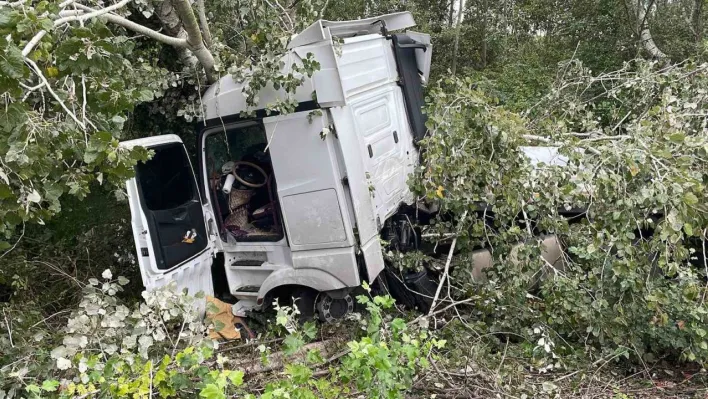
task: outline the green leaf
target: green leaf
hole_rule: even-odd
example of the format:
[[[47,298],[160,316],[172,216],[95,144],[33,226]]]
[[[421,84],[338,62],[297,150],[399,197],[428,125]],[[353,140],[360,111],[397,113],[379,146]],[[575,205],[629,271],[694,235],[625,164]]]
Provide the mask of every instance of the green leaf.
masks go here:
[[[362,284],[363,289],[367,291],[367,292],[371,292],[371,289],[369,285],[366,281],[363,281]]]
[[[11,27],[12,16],[12,12],[9,12],[9,10],[4,9],[0,11],[0,28],[6,28]]]
[[[143,89],[138,92],[138,100],[143,102],[152,100],[154,96],[153,91],[147,89]]]
[[[0,182],[0,200],[3,199],[11,197],[13,194],[13,193],[9,186],[4,184],[1,184]]]
[[[200,392],[199,396],[206,399],[225,399],[226,397],[222,389],[221,389],[215,384],[207,384]]]
[[[228,377],[230,381],[235,387],[239,387],[243,384],[243,380],[244,374],[243,372],[239,370],[235,370],[230,372]]]
[[[291,355],[298,351],[305,343],[301,338],[293,334],[286,336],[283,342],[285,347],[284,351],[287,355]]]
[[[689,205],[694,205],[698,203],[698,199],[696,195],[695,194],[691,192],[688,192],[684,194],[684,203],[685,203]]]
[[[0,72],[13,79],[20,79],[24,77],[27,70],[25,66],[21,50],[12,43],[9,43],[3,54],[0,55]]]
[[[214,330],[217,332],[222,331],[225,326],[226,325],[222,322],[218,320],[215,320],[214,323]]]
[[[679,143],[683,142],[685,138],[685,134],[681,132],[677,132],[670,135],[669,138],[671,141]]]
[[[299,364],[291,364],[286,366],[286,373],[291,376],[296,384],[303,384],[307,382],[312,376],[312,371],[306,366]]]
[[[206,310],[207,314],[211,314],[211,315],[219,313],[219,309],[217,305],[212,302],[209,302],[207,305]]]
[[[374,297],[374,303],[386,309],[390,308],[394,305],[395,301],[393,299],[390,295],[387,295],[383,296],[378,296]]]
[[[685,233],[689,236],[693,235],[693,226],[689,223],[685,223],[683,227]]]
[[[42,383],[42,390],[49,392],[53,392],[57,390],[57,389],[60,384],[57,380],[47,380]]]
[[[37,394],[41,393],[40,387],[34,384],[30,384],[25,387],[25,390],[28,392]]]
[[[405,330],[406,328],[406,324],[404,320],[400,318],[395,318],[390,324],[393,330],[393,331],[397,332],[397,333]]]
[[[310,339],[314,339],[316,337],[317,333],[317,328],[315,323],[311,321],[309,321],[304,323],[303,327],[303,331],[304,335]]]

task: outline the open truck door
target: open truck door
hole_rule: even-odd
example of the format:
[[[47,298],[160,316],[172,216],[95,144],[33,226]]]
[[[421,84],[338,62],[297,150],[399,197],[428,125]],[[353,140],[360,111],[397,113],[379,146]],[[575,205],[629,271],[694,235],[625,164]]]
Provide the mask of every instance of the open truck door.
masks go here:
[[[206,208],[202,201],[193,169],[187,152],[180,138],[175,135],[163,135],[123,142],[121,146],[128,147],[141,146],[154,151],[154,156],[145,163],[139,163],[135,168],[135,177],[126,182],[127,192],[131,213],[131,222],[143,284],[148,291],[175,281],[179,290],[187,289],[190,296],[200,292],[213,296],[211,269],[213,257],[213,241],[208,232],[205,217]]]

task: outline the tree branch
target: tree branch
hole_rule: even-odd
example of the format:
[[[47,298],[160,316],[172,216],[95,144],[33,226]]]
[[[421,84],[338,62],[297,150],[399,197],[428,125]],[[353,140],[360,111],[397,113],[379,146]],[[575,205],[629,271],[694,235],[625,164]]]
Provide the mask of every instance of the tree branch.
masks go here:
[[[189,0],[172,0],[172,4],[182,23],[182,25],[187,34],[187,45],[190,50],[198,60],[204,69],[209,83],[215,82],[218,78],[214,59],[212,54],[205,46],[198,22],[190,3]]]
[[[0,6],[7,6],[13,8],[22,6],[23,4],[27,2],[27,0],[21,0],[14,2],[0,1]]]
[[[54,21],[53,28],[56,28],[70,22],[77,21],[82,22],[92,18],[102,16],[111,22],[137,32],[161,42],[184,49],[187,45],[186,41],[182,40],[158,33],[148,28],[111,13],[111,12],[120,8],[128,4],[132,0],[123,0],[117,3],[102,9],[96,10],[86,6],[76,3],[75,6],[88,13],[80,15],[73,15],[60,18]],[[35,35],[27,44],[21,53],[25,58],[28,55],[47,33],[45,29]]]
[[[60,105],[69,116],[80,126],[82,130],[86,130],[86,127],[66,105],[62,99],[57,95],[51,87],[49,83],[42,73],[40,69],[35,62],[28,58],[25,58],[25,62],[30,65],[30,66],[53,97]]]
[[[437,289],[430,308],[428,314],[429,317],[434,313],[437,302],[443,285],[449,272],[449,269],[453,255],[455,247],[456,247],[457,237],[454,237],[447,258],[443,274],[440,279]]]
[[[123,0],[110,6],[81,15],[77,16],[69,16],[55,20],[54,23],[54,28],[61,26],[62,24],[74,21],[78,21],[82,22],[94,17],[109,13],[123,7],[128,4],[132,0]]]
[[[128,20],[125,18],[109,13],[101,16],[105,18],[110,22],[160,42],[166,44],[179,48],[187,48],[188,46],[186,40],[165,35],[151,29]],[[76,7],[86,11],[95,11],[94,9],[77,3]]]
[[[459,0],[459,7],[458,11],[456,27],[454,44],[452,64],[451,69],[451,73],[454,77],[456,73],[456,68],[458,55],[459,45],[459,40],[461,32],[461,26],[462,18],[464,11],[465,0]]]
[[[203,33],[203,39],[205,44],[208,49],[213,49],[213,43],[212,37],[206,16],[204,0],[197,0],[196,4],[202,35]]]

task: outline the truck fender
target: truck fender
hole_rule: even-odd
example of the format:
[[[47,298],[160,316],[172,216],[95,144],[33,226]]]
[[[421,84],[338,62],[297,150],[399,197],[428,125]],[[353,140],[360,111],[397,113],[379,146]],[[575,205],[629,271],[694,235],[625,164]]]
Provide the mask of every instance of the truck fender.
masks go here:
[[[257,300],[257,306],[261,308],[264,304],[264,299],[269,292],[278,287],[288,285],[296,285],[308,287],[318,291],[329,291],[350,288],[340,280],[330,274],[319,269],[305,268],[285,268],[271,273],[262,284],[259,290]]]

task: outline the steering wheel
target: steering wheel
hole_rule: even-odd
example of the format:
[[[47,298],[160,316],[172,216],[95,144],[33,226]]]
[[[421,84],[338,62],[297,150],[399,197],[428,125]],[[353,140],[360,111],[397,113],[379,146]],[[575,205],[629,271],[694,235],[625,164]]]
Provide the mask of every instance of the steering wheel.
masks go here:
[[[250,162],[242,161],[234,162],[232,171],[235,179],[244,185],[248,187],[255,188],[259,188],[263,186],[267,183],[268,175],[262,168],[255,164]],[[243,169],[249,171],[249,168],[251,172],[253,171],[257,172],[263,177],[262,182],[254,182],[246,180],[247,176],[250,180],[254,180],[253,179],[252,173],[247,174],[243,173]],[[239,175],[239,168],[245,176]]]

